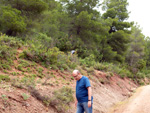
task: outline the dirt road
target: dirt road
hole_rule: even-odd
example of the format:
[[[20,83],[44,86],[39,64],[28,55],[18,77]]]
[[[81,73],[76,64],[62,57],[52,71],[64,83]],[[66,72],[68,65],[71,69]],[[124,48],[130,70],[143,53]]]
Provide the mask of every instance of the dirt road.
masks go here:
[[[134,93],[132,97],[131,97],[127,100],[118,104],[111,109],[108,113],[150,113],[150,85],[146,85],[148,86],[144,86],[137,89],[135,93]]]

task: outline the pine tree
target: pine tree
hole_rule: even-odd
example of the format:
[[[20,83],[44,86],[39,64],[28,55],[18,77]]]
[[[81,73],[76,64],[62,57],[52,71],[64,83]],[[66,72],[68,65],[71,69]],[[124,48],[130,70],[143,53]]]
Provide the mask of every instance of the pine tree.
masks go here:
[[[142,59],[145,60],[145,42],[144,37],[145,37],[141,32],[141,30],[139,26],[137,25],[136,25],[132,27],[132,30],[133,32],[130,37],[131,41],[130,40],[129,48],[128,50],[126,59],[129,65],[133,67],[137,67],[137,65],[138,61]]]
[[[25,17],[24,19],[21,15],[21,12],[20,11],[16,9],[11,7],[12,6],[0,6],[0,16],[1,14],[0,23],[0,30],[2,33],[6,33],[8,35],[12,35],[14,36],[18,33],[24,32],[26,30],[26,26],[27,26],[25,22]]]
[[[107,34],[108,29],[109,29],[107,25],[103,24],[101,20],[100,13],[95,9],[94,8],[99,5],[99,0],[72,0],[74,1],[66,0],[61,0],[61,3],[65,6],[66,10],[70,17],[72,19],[70,24],[71,26],[71,28],[69,30],[69,36],[72,36],[73,39],[77,40],[79,39],[80,46],[74,46],[74,49],[78,49],[78,55],[84,57],[88,56],[91,54],[97,55],[96,56],[98,60],[101,53],[100,53],[102,49],[101,44],[102,40],[106,37],[103,35]]]
[[[111,24],[109,32],[110,34],[108,41],[108,44],[113,48],[111,49],[117,53],[117,54],[115,58],[116,61],[120,62],[124,62],[125,60],[126,51],[128,47],[127,45],[129,42],[130,38],[129,37],[129,33],[130,35],[131,31],[127,29],[131,27],[133,23],[131,21],[131,23],[124,21],[128,19],[129,15],[129,13],[126,7],[128,6],[127,0],[104,0],[103,6],[103,10],[107,11],[103,14],[103,18],[106,19],[110,19],[112,22],[112,24]]]

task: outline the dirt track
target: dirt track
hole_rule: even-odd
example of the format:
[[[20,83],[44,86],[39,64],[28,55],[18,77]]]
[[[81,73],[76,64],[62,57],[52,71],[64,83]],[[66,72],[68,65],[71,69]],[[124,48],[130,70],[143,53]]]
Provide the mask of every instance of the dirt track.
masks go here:
[[[131,98],[130,98],[127,100],[115,106],[114,107],[113,109],[108,112],[109,113],[150,113],[150,85],[146,85],[148,86],[145,86],[138,88]]]

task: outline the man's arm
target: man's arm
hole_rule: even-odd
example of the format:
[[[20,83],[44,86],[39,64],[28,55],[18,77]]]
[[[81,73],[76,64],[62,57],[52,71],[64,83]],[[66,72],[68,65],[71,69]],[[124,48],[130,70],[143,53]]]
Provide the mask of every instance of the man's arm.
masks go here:
[[[91,107],[91,103],[92,99],[91,101],[92,94],[92,90],[91,87],[87,87],[88,93],[88,107]]]

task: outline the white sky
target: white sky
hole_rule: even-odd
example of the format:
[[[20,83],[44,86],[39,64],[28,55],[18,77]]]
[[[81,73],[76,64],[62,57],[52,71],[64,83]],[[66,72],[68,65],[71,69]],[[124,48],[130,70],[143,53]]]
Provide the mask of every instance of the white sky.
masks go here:
[[[150,12],[149,14],[150,8],[150,0],[128,0],[129,6],[127,7],[128,9],[128,11],[132,12],[130,13],[128,21],[133,21],[138,23],[138,25],[140,25],[141,30],[142,28],[142,32],[145,36],[149,36],[150,38]]]

